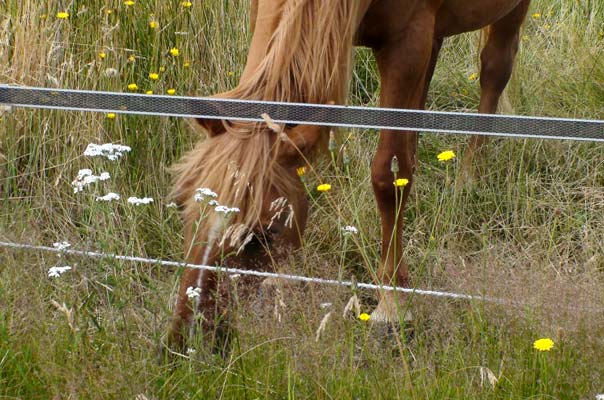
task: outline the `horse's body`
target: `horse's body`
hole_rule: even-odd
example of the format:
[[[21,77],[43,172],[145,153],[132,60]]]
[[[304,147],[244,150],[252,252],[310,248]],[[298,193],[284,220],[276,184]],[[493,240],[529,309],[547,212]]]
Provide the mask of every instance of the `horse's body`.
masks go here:
[[[381,76],[381,107],[419,109],[425,105],[428,88],[444,37],[488,27],[488,35],[481,56],[481,93],[479,113],[495,113],[500,96],[510,77],[518,45],[520,28],[528,9],[529,0],[252,0],[251,19],[253,34],[246,66],[237,88],[218,97],[321,103],[344,102],[353,44],[373,48]],[[175,192],[184,209],[186,250],[188,261],[217,263],[257,269],[278,259],[280,250],[299,246],[306,219],[306,198],[294,170],[325,133],[324,129],[307,126],[283,127],[283,133],[259,124],[207,121],[200,121],[210,136],[176,168],[179,175]],[[382,130],[372,168],[372,183],[382,222],[382,258],[378,276],[383,284],[408,286],[408,270],[402,259],[402,213],[396,214],[396,190],[402,191],[403,207],[409,194],[416,162],[417,133]],[[219,258],[219,254],[227,254],[238,246],[213,243],[217,223],[210,217],[200,223],[200,206],[192,200],[195,188],[204,186],[219,191],[219,198],[241,208],[241,214],[230,221],[247,232],[253,232],[255,239],[232,256]],[[174,341],[181,342],[183,323],[190,324],[193,311],[186,293],[188,287],[200,287],[202,291],[199,306],[207,329],[213,329],[217,308],[216,277],[215,273],[187,270],[183,276],[171,336]],[[398,321],[401,317],[397,311],[400,298],[384,293],[372,316],[373,320]],[[286,197],[295,223],[288,225],[284,217],[275,218],[274,200]],[[471,140],[464,162],[469,163],[483,139],[476,137]],[[402,190],[393,185],[396,178],[406,178],[410,182]],[[397,157],[399,168],[395,177],[391,169],[393,157]]]

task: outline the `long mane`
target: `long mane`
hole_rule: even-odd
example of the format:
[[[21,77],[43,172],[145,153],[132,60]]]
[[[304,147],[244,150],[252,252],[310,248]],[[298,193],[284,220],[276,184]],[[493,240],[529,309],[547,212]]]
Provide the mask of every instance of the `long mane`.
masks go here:
[[[351,66],[353,38],[359,0],[276,0],[274,12],[280,14],[279,22],[267,46],[266,54],[253,72],[239,82],[236,88],[217,97],[260,100],[317,103],[332,101],[342,103],[346,96]],[[272,132],[264,124],[241,122],[223,122],[225,132],[208,138],[201,142],[173,168],[176,178],[173,194],[183,208],[187,246],[193,240],[198,244],[203,244],[220,223],[220,217],[213,212],[200,219],[200,205],[193,200],[196,188],[208,188],[218,193],[218,203],[239,208],[240,212],[231,217],[229,223],[252,227],[259,219],[265,193],[272,187],[287,199],[297,190],[290,174],[276,160],[280,140],[271,140]]]

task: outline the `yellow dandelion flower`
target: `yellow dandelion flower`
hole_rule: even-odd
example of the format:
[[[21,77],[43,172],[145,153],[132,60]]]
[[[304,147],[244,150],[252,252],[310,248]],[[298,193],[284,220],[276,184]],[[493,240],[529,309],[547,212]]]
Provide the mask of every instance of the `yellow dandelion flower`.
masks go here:
[[[145,93],[148,95],[152,95],[154,93],[153,90],[147,90]]]
[[[437,159],[442,162],[451,160],[455,158],[456,156],[454,152],[455,151],[449,150],[441,152],[437,155]]]
[[[172,88],[171,88],[167,90],[167,94],[172,95],[174,95],[176,92],[176,90]]]
[[[68,19],[70,14],[67,12],[58,12],[56,15],[57,18],[60,19]]]
[[[100,59],[105,59],[106,57],[106,53],[104,52],[99,52],[99,54],[98,54]]]
[[[150,73],[149,74],[149,78],[152,80],[158,80],[159,78],[159,74],[157,73],[152,72]]]
[[[157,22],[153,20],[152,19],[149,23],[149,27],[152,29],[154,29],[158,28],[159,25],[158,22]]]
[[[300,177],[304,176],[306,173],[306,167],[304,166],[302,166],[297,168],[297,175]]]
[[[107,115],[106,113],[106,118],[108,119],[112,119],[111,120],[116,118],[116,114],[114,113],[108,113]]]
[[[472,82],[476,81],[479,75],[477,75],[479,74],[475,72],[473,73],[472,74],[468,76],[468,79],[471,83]]]
[[[370,320],[371,316],[369,314],[365,313],[361,313],[358,317],[360,321],[366,322]]]
[[[409,182],[409,180],[405,178],[399,178],[394,181],[394,185],[397,187],[405,187]]]
[[[180,53],[178,48],[174,47],[169,50],[170,56],[171,54],[174,58],[175,57],[179,56]]]
[[[136,91],[138,89],[138,85],[136,83],[132,83],[127,86],[127,88],[131,91]]]
[[[232,77],[236,74],[232,71],[228,71],[227,74],[229,77]]]
[[[131,54],[128,58],[128,61],[132,63],[135,62],[135,57],[132,55]]]
[[[326,192],[330,190],[331,190],[331,184],[324,183],[317,186],[317,190],[320,192]]]
[[[186,8],[190,8],[192,6],[192,2],[188,1],[184,1],[181,3],[182,7]]]
[[[125,2],[124,0],[124,4],[127,6],[131,6],[135,4],[135,1],[130,0],[126,0]]]
[[[113,9],[106,9],[105,13],[109,15],[113,14]]]
[[[533,344],[533,346],[536,350],[543,351],[547,351],[551,350],[554,346],[554,343],[552,339],[548,338],[537,339]]]
[[[183,67],[186,68],[190,67],[190,63],[191,62],[187,61],[183,63]]]
[[[532,18],[535,19],[540,19],[541,17],[541,13],[534,13],[533,15],[532,13]]]

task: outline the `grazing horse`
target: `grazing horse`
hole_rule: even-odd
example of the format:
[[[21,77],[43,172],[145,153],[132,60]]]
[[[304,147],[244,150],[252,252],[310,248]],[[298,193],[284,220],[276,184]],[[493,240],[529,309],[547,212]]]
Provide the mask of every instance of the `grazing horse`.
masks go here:
[[[486,28],[487,38],[481,54],[480,95],[479,113],[494,113],[501,95],[510,77],[519,41],[520,28],[531,0],[252,0],[251,13],[252,39],[246,65],[237,88],[215,96],[224,98],[316,103],[344,103],[349,79],[353,45],[367,46],[373,50],[381,77],[380,106],[392,108],[422,109],[425,105],[428,89],[444,38],[465,32]],[[296,170],[325,137],[326,128],[307,125],[281,125],[235,121],[199,120],[208,135],[174,167],[176,178],[174,194],[183,211],[186,257],[189,262],[252,269],[269,268],[300,245],[307,217],[307,199]],[[409,195],[416,163],[417,133],[385,129],[380,132],[378,148],[372,164],[371,179],[382,222],[382,253],[378,276],[380,283],[402,287],[409,286],[408,269],[402,258],[403,213],[396,213],[396,191],[402,191],[403,208]],[[215,272],[187,269],[183,275],[169,337],[173,345],[184,345],[184,334],[193,322],[194,313],[200,314],[204,333],[228,330],[228,315],[223,301],[226,296]],[[371,320],[397,322],[404,318],[398,311],[404,295],[383,292]],[[476,136],[470,140],[465,159],[470,161],[484,139]],[[406,178],[409,182],[403,189],[392,184],[396,178]],[[225,216],[217,204],[240,209]],[[392,173],[391,164],[395,156],[399,162],[398,172]],[[194,301],[186,294],[196,290]],[[208,191],[197,188],[206,188],[216,192],[216,197]]]

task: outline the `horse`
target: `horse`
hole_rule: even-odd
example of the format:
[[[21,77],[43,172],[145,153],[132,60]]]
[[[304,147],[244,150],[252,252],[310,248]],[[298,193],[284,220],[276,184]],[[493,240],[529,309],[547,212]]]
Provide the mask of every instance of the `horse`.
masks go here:
[[[529,8],[529,0],[252,0],[250,17],[252,36],[246,65],[235,89],[214,96],[224,98],[326,104],[331,102],[344,104],[352,65],[352,52],[355,45],[369,47],[374,53],[381,80],[380,107],[424,109],[429,86],[444,39],[467,31],[484,30],[486,39],[481,56],[479,113],[496,113],[499,99],[510,78],[519,43],[520,29]],[[301,245],[308,212],[306,193],[296,171],[324,143],[328,128],[315,126],[198,119],[208,136],[173,167],[176,176],[173,194],[182,210],[185,256],[189,263],[255,269],[269,269]],[[417,162],[418,133],[382,129],[371,169],[371,181],[381,220],[381,259],[377,276],[380,284],[409,287],[408,268],[403,259],[403,212],[397,212],[397,197],[404,207],[409,195]],[[195,315],[200,316],[203,331],[225,336],[229,329],[228,290],[222,289],[216,272],[187,269],[183,273],[168,338],[172,345],[183,347],[187,329],[194,325]],[[384,291],[370,317],[374,322],[401,323],[411,317],[401,312],[405,299],[404,294]],[[469,165],[485,141],[483,137],[475,136],[470,139],[463,163]],[[400,188],[392,183],[399,178],[408,179],[408,184]],[[398,161],[399,169],[390,169],[394,158]]]

